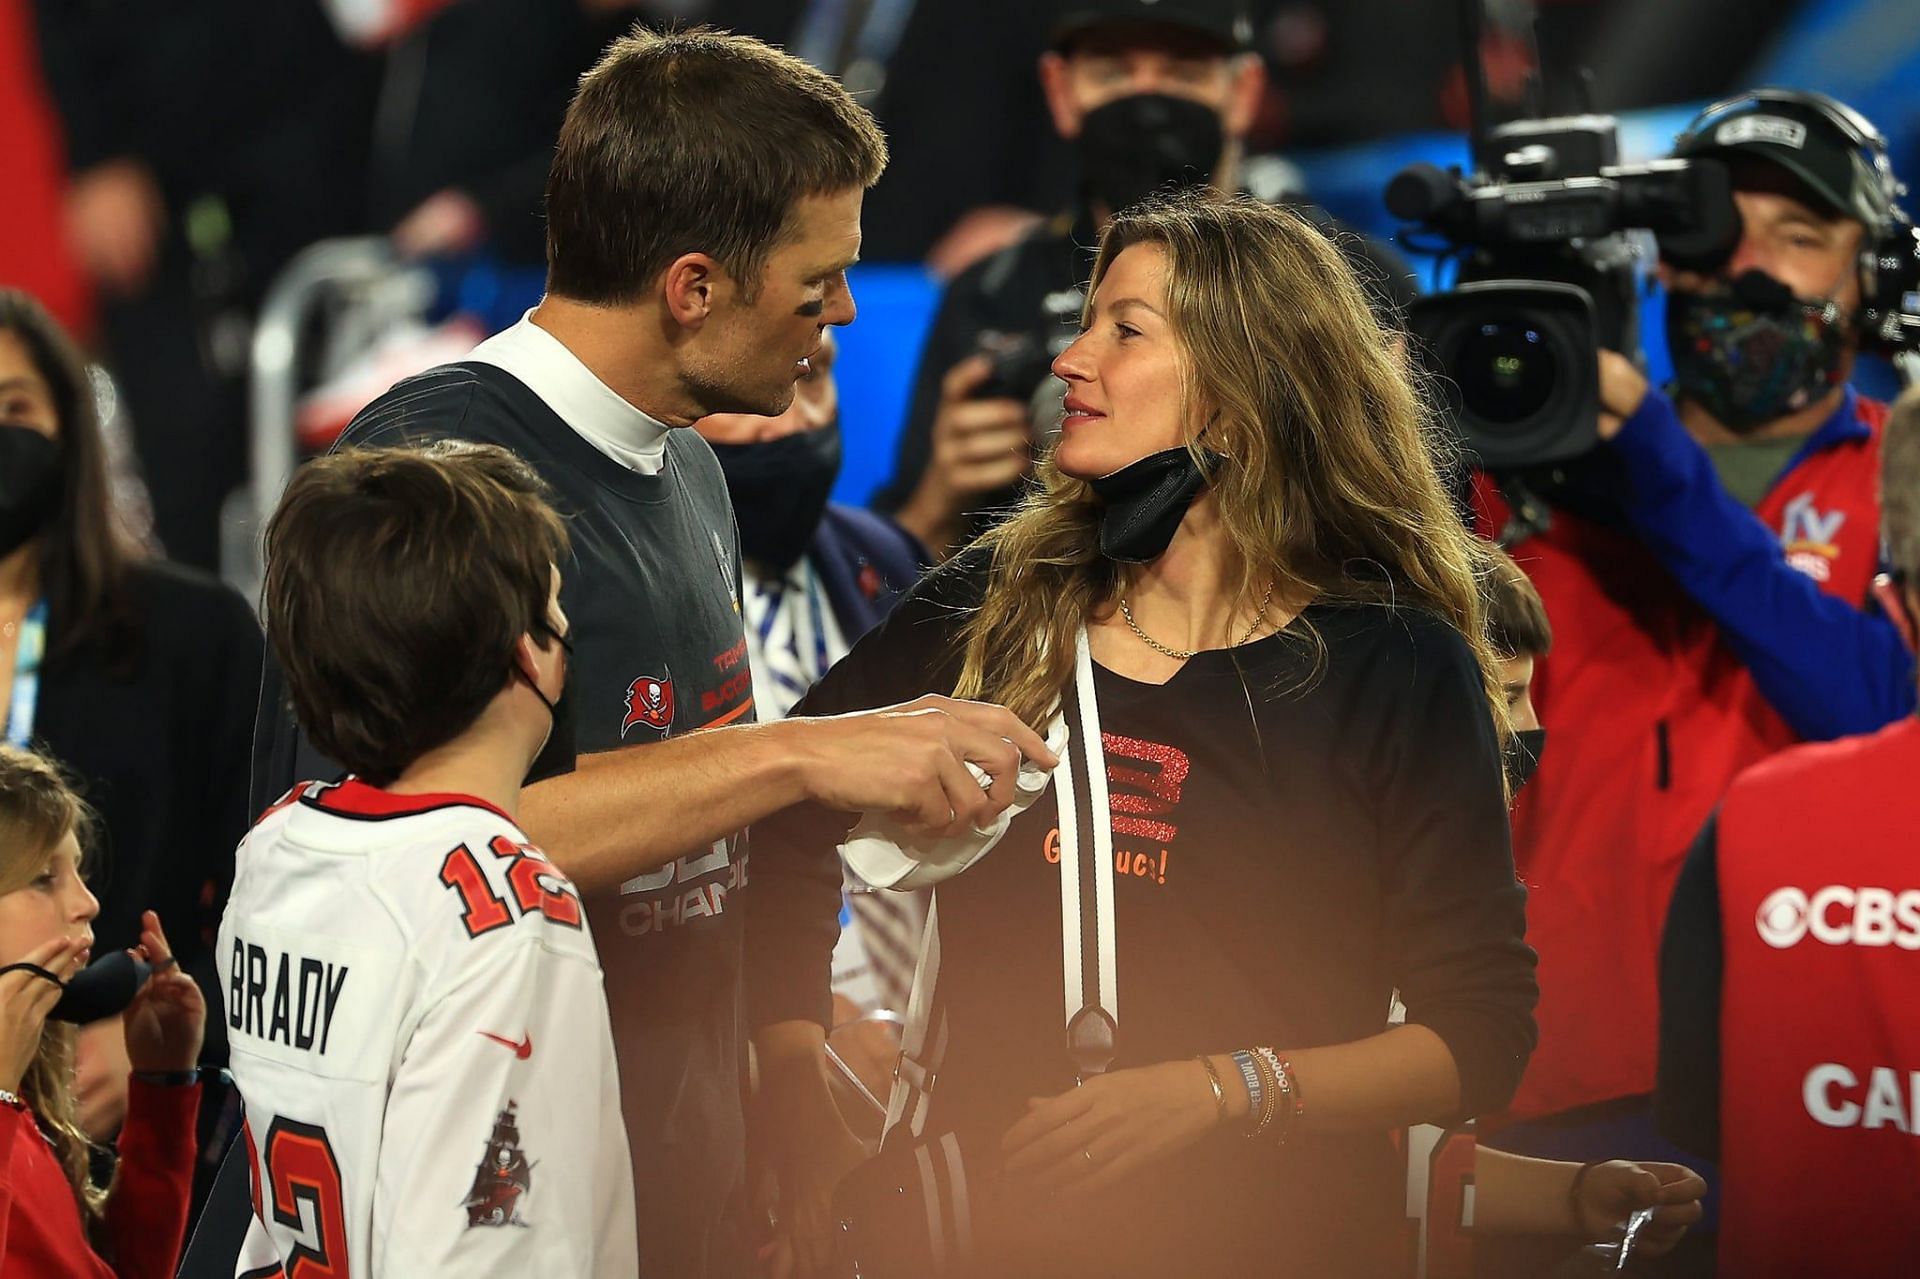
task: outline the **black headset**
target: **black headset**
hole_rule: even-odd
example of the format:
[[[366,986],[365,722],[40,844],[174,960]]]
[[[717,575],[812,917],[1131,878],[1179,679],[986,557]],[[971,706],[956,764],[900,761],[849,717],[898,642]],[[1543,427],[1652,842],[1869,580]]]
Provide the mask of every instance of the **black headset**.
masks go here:
[[[1867,206],[1847,209],[1850,215],[1866,214],[1867,237],[1860,251],[1858,270],[1862,294],[1862,338],[1898,347],[1912,346],[1916,340],[1903,316],[1907,295],[1920,290],[1920,231],[1899,202],[1908,190],[1894,175],[1886,139],[1862,113],[1822,93],[1784,88],[1762,88],[1724,99],[1707,106],[1675,140],[1675,155],[1699,144],[1729,118],[1755,109],[1788,108],[1797,117],[1811,113],[1813,125],[1825,124],[1852,151],[1855,168],[1854,196]]]

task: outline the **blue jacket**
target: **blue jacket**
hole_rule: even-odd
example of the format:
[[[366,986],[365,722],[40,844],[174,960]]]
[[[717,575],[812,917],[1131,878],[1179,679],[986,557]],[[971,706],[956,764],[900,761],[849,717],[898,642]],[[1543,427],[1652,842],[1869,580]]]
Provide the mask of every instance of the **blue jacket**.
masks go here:
[[[898,599],[917,581],[930,557],[918,540],[892,521],[867,510],[835,503],[827,506],[808,552],[833,615],[849,645],[883,620]]]
[[[1624,509],[1633,529],[1687,594],[1712,616],[1768,701],[1802,738],[1821,740],[1873,731],[1915,710],[1915,660],[1891,622],[1864,598],[1842,599],[1825,591],[1787,559],[1792,529],[1777,534],[1724,490],[1704,448],[1687,433],[1668,397],[1653,390],[1611,444],[1628,478]],[[1860,398],[1850,387],[1840,407],[1815,431],[1775,483],[1769,497],[1823,454],[1873,439],[1885,408]],[[1877,496],[1870,501],[1877,520]]]

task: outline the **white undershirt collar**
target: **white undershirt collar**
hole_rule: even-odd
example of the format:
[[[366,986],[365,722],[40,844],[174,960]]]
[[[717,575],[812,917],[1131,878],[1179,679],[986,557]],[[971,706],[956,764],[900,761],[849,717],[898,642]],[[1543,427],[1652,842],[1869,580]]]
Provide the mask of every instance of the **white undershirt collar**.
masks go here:
[[[640,474],[655,475],[663,471],[668,428],[611,389],[554,336],[533,322],[531,309],[516,324],[484,341],[466,358],[500,367],[526,385],[580,436],[612,460]]]

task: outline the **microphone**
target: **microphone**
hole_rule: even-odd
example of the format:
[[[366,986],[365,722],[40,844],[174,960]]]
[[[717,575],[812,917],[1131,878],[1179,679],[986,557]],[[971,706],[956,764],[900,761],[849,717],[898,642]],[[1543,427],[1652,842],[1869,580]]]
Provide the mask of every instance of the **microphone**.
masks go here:
[[[48,1014],[49,1019],[76,1024],[86,1024],[120,1013],[129,1005],[150,974],[152,966],[127,950],[116,950],[97,959],[67,982],[60,1000]]]

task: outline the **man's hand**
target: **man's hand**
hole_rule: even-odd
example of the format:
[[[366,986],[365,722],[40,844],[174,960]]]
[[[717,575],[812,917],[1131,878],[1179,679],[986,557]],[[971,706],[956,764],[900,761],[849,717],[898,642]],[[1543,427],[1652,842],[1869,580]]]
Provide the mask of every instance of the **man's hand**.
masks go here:
[[[898,513],[897,520],[943,559],[958,536],[960,518],[978,498],[1009,486],[1032,469],[1033,459],[1029,406],[1013,398],[977,400],[970,398],[993,372],[991,362],[983,355],[972,356],[954,366],[943,379],[941,397],[932,428],[930,460],[913,493]]]
[[[931,695],[898,706],[853,715],[788,721],[800,763],[802,783],[809,797],[838,811],[895,813],[941,838],[985,826],[1012,802],[1022,757],[1051,770],[1058,762],[1041,737],[1003,707]],[[990,779],[984,787],[964,766],[974,763]]]
[[[157,261],[160,232],[165,222],[165,207],[159,188],[147,166],[138,160],[127,158],[106,161],[77,176],[66,197],[67,232],[76,256],[91,278],[109,294],[125,296],[141,291]]]
[[[1599,436],[1602,441],[1610,441],[1618,435],[1626,419],[1632,417],[1640,408],[1649,390],[1648,380],[1632,362],[1618,352],[1603,349],[1598,352],[1600,416],[1599,421]]]

